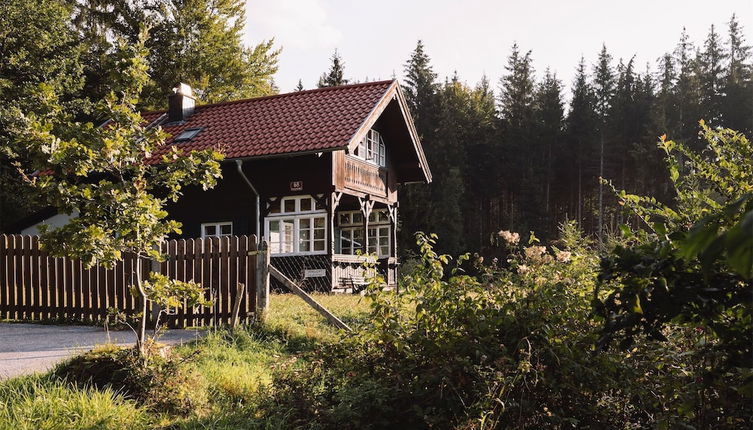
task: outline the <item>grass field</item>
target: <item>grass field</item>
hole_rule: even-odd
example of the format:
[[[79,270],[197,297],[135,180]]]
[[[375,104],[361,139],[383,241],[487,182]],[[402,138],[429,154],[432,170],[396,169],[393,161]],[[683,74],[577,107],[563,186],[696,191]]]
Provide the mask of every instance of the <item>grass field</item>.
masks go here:
[[[191,390],[201,389],[203,393],[193,393],[201,400],[188,416],[180,417],[150,411],[112,390],[75,385],[55,377],[52,373],[22,377],[0,382],[0,430],[13,429],[118,429],[175,428],[194,429],[217,428],[285,428],[284,422],[271,423],[256,415],[254,408],[260,394],[268,385],[276,368],[295,366],[303,359],[302,354],[323,343],[336,341],[341,334],[299,298],[292,295],[272,295],[270,309],[265,327],[246,328],[232,332],[225,330],[211,330],[201,341],[181,347],[177,351],[180,356],[186,357],[192,372]],[[315,299],[352,326],[363,324],[368,306],[364,297],[344,295],[316,295]]]

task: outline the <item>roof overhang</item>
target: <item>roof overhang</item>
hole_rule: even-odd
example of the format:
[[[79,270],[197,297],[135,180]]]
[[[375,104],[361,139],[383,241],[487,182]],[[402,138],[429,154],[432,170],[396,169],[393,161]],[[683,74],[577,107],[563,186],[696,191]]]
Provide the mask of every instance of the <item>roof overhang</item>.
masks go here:
[[[373,126],[390,103],[394,100],[397,102],[411,140],[419,166],[423,174],[426,183],[432,182],[432,175],[427,161],[404,95],[400,86],[397,80],[394,80],[385,93],[366,118],[359,128],[351,138],[347,146],[348,151],[353,152],[364,137]]]

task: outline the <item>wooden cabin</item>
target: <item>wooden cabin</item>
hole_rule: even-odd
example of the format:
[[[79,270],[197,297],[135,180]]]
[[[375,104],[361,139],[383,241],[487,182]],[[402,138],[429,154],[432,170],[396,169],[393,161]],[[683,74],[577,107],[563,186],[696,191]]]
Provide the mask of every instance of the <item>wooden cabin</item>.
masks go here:
[[[324,291],[357,290],[368,276],[363,269],[364,260],[370,260],[383,275],[388,285],[395,285],[397,278],[398,185],[404,183],[431,182],[431,174],[399,84],[392,80],[317,89],[243,100],[197,106],[190,87],[181,83],[170,97],[168,110],[142,114],[150,126],[161,126],[168,135],[167,144],[193,150],[215,147],[225,154],[222,179],[214,189],[187,188],[179,201],[168,206],[169,217],[182,223],[182,238],[260,234],[268,241],[273,265],[307,289]],[[59,224],[61,215],[49,214],[48,223]],[[35,222],[21,233],[34,234],[39,220]]]
[[[272,264],[308,289],[325,291],[357,289],[367,276],[363,271],[364,259],[371,258],[390,286],[396,284],[398,263],[396,241],[399,202],[397,188],[400,183],[431,182],[431,174],[399,84],[393,80],[317,89],[229,102],[196,106],[190,87],[182,83],[170,97],[168,110],[142,114],[150,126],[161,126],[170,136],[166,143],[188,150],[216,147],[227,156],[222,166],[223,178],[214,189],[188,188],[181,200],[167,207],[171,218],[183,223],[182,238],[260,234],[268,241]],[[24,233],[34,233],[32,227]]]

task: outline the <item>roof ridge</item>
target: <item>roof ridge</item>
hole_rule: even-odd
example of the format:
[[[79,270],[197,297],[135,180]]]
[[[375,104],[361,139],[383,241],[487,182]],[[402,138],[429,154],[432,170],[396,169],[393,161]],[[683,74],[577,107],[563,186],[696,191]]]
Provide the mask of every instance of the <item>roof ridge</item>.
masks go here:
[[[374,86],[386,84],[391,84],[397,80],[395,79],[390,79],[388,80],[384,80],[367,82],[335,86],[325,87],[299,91],[293,91],[285,93],[241,99],[212,103],[197,105],[196,109],[242,103],[252,101],[264,100],[278,98],[288,97],[298,95],[315,93],[338,89],[344,89],[368,86]],[[161,110],[154,110],[141,112],[142,115],[161,113],[167,112],[166,108]]]

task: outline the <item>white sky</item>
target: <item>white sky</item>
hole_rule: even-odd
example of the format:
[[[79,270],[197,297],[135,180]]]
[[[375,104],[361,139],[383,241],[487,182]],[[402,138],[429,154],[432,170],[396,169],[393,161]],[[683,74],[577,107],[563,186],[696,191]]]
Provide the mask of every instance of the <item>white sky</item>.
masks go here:
[[[247,0],[247,20],[246,43],[251,44],[274,37],[277,46],[283,48],[276,80],[281,92],[292,91],[301,77],[305,89],[313,88],[321,74],[329,68],[332,53],[336,47],[345,62],[346,77],[360,81],[391,78],[394,73],[402,80],[403,67],[418,39],[422,39],[440,80],[457,70],[462,80],[473,85],[486,73],[496,89],[513,42],[517,41],[523,51],[531,49],[538,78],[547,66],[556,72],[568,88],[581,55],[592,65],[603,42],[616,60],[637,54],[638,71],[644,72],[647,60],[655,68],[655,60],[665,52],[674,49],[684,25],[694,43],[702,44],[712,23],[726,35],[726,24],[734,11],[743,27],[747,43],[753,45],[753,0],[531,0],[517,1],[469,0],[461,1],[439,0],[372,0],[368,1],[324,0]]]

